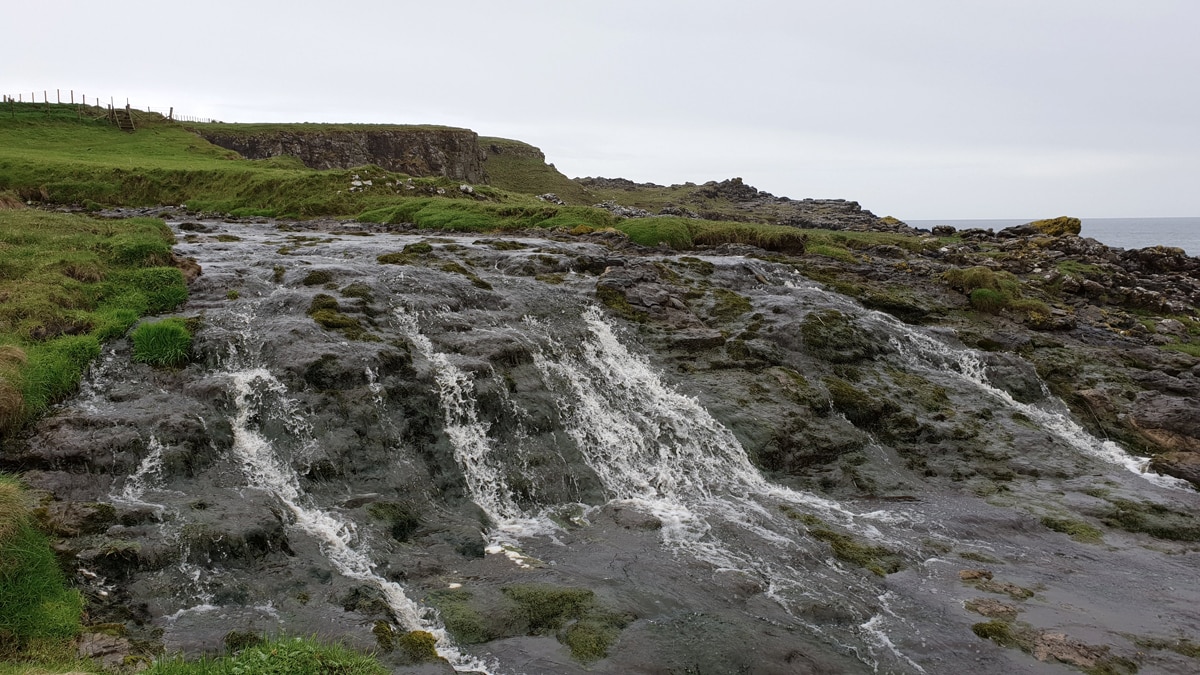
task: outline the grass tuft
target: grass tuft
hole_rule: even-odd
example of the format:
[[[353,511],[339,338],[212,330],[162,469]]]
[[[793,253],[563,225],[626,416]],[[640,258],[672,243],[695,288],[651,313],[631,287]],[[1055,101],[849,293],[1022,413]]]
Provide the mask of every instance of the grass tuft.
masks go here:
[[[341,645],[319,643],[315,639],[294,637],[280,637],[243,648],[237,654],[214,659],[203,658],[196,661],[185,661],[181,658],[161,660],[142,673],[146,675],[313,675],[318,674],[341,675],[384,675],[389,672],[372,656],[360,653]]]
[[[185,363],[188,359],[193,337],[182,319],[166,319],[161,321],[150,323],[144,323],[134,330],[130,337],[133,343],[133,360],[155,366],[172,367]]]

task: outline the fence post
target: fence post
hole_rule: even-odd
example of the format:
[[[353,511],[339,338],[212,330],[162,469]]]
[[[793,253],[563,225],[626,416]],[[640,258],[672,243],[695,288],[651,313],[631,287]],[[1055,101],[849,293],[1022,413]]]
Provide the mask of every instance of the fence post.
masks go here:
[[[70,89],[71,104],[74,105],[75,101],[73,88],[71,91]]]
[[[56,102],[61,105],[61,91],[60,89],[56,89]]]

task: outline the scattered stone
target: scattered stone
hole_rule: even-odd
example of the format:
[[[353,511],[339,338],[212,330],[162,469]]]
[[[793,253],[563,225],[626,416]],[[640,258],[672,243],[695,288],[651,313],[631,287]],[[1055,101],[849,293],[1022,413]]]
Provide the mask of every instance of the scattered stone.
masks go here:
[[[993,574],[991,571],[984,569],[973,569],[969,570],[963,570],[959,572],[960,579],[964,581],[970,581],[982,579],[989,580],[993,579]]]
[[[1019,610],[1013,605],[990,598],[976,598],[965,602],[964,605],[966,609],[989,618],[998,619],[1009,621],[1013,620],[1017,617]]]
[[[603,209],[618,217],[625,218],[644,218],[652,215],[648,210],[635,207],[624,206],[619,204],[613,200],[608,200],[594,205],[594,208]]]
[[[103,664],[106,668],[115,670],[120,669],[126,664],[127,658],[131,656],[132,650],[131,642],[124,637],[116,636],[103,633],[84,633],[79,638],[77,650],[80,657],[86,659],[93,659]],[[149,664],[143,664],[137,671],[144,670]]]

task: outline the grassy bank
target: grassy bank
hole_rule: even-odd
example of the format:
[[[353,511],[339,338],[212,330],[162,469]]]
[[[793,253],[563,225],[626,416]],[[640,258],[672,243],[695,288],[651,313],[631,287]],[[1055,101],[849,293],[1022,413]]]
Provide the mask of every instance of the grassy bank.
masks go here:
[[[45,536],[34,527],[29,511],[29,498],[15,477],[0,474],[0,659],[34,659],[60,661],[71,658],[70,640],[79,633],[83,602],[79,592],[68,589]]]
[[[99,220],[84,216],[49,213],[26,209],[0,211],[0,433],[11,432],[55,402],[73,392],[87,364],[99,354],[101,342],[124,334],[141,316],[171,310],[186,299],[187,291],[181,271],[171,265],[172,232],[159,220],[141,218],[118,221]]]

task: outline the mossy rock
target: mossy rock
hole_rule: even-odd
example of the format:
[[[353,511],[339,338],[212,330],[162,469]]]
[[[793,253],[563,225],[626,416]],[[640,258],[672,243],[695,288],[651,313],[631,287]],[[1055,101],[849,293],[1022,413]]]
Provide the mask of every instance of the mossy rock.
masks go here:
[[[368,511],[373,517],[386,523],[390,534],[397,542],[407,542],[422,524],[420,511],[410,503],[404,502],[375,502],[368,507]]]
[[[588,589],[568,588],[538,584],[525,584],[503,587],[502,592],[519,606],[522,617],[528,624],[528,629],[531,634],[541,634],[558,630],[569,620],[580,618],[585,611],[591,608],[594,602],[594,593]]]
[[[1192,515],[1174,510],[1162,505],[1146,501],[1137,502],[1123,499],[1115,499],[1110,501],[1111,507],[1098,515],[1103,523],[1111,527],[1115,527],[1131,532],[1141,532],[1162,540],[1190,542],[1200,541],[1200,522]]]
[[[333,275],[331,272],[324,270],[314,270],[306,275],[302,280],[302,284],[306,286],[311,286],[322,285],[331,282],[333,279]]]
[[[427,242],[422,241],[406,245],[403,249],[403,254],[420,255],[430,254],[433,250],[432,246]]]
[[[1078,236],[1081,232],[1081,220],[1078,218],[1063,216],[1055,218],[1032,221],[1029,225],[1043,234],[1050,236],[1058,236],[1071,235]]]
[[[446,589],[435,591],[430,594],[428,600],[438,611],[446,628],[459,644],[479,644],[505,636],[511,628],[510,618],[504,607],[497,609],[470,591],[463,589]]]
[[[441,266],[441,271],[452,273],[459,274],[467,278],[475,287],[487,290],[492,290],[491,284],[467,269],[457,262],[448,262]]]
[[[426,631],[418,630],[407,632],[395,639],[395,647],[412,661],[419,663],[442,661],[436,650],[436,639],[434,635]]]
[[[725,289],[717,288],[712,291],[715,299],[708,315],[718,323],[729,323],[745,313],[751,311],[752,306],[749,300],[735,292]]]
[[[583,663],[589,663],[606,657],[609,650],[616,641],[621,631],[635,619],[633,615],[598,611],[592,611],[579,620],[569,625],[558,637],[559,641],[569,648],[573,657]]]
[[[843,379],[830,376],[822,380],[828,390],[833,407],[845,415],[850,422],[860,427],[870,429],[878,429],[886,426],[888,417],[900,411],[900,407],[883,396],[881,392],[873,390],[869,393],[862,391]]]
[[[1103,540],[1101,531],[1088,523],[1070,519],[1047,516],[1040,519],[1041,523],[1049,529],[1069,535],[1073,540],[1083,543],[1101,543]]]
[[[972,630],[979,638],[991,640],[1001,646],[1008,647],[1023,648],[1029,644],[1029,639],[1018,630],[1009,622],[1001,620],[991,620],[993,621],[982,622],[972,625]]]
[[[636,309],[630,304],[625,296],[620,290],[607,286],[597,285],[595,293],[598,301],[623,318],[636,323],[645,323],[650,318],[646,312]]]
[[[835,309],[812,311],[802,319],[800,331],[805,347],[812,355],[832,363],[854,363],[872,358],[887,351],[883,344],[862,328],[850,317]]]
[[[881,577],[903,569],[903,561],[896,552],[882,546],[875,546],[863,543],[848,535],[834,531],[826,527],[810,525],[809,534],[813,537],[829,544],[835,556],[840,560],[863,568]]]

